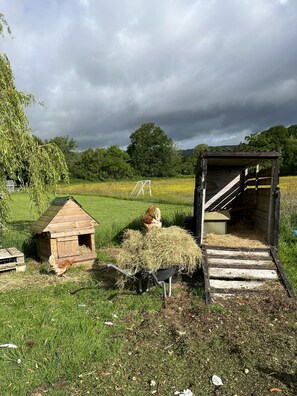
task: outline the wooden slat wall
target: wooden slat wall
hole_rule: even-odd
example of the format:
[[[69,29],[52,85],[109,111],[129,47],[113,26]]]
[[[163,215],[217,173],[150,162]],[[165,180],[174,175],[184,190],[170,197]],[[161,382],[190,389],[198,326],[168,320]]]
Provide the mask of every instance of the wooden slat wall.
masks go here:
[[[57,232],[71,230],[89,227],[93,226],[89,219],[86,221],[74,221],[76,222],[70,221],[66,221],[58,223],[49,223],[51,224],[47,226],[46,230],[50,232]],[[70,217],[69,220],[71,219]]]
[[[77,235],[72,237],[65,238],[61,238],[59,239],[57,244],[58,248],[58,256],[59,258],[75,256],[75,255],[79,255],[78,243],[78,239]]]
[[[256,172],[257,171],[251,172],[248,174],[248,178],[265,177],[269,177],[271,178],[272,173],[271,168],[267,169],[259,170],[260,171]]]
[[[56,239],[51,239],[51,254],[52,254],[56,257],[58,256],[58,252],[57,241]]]
[[[269,213],[270,202],[271,196],[270,189],[262,188],[258,188],[257,190],[253,189],[246,189],[245,194],[245,199],[247,204],[251,206],[254,205],[256,206],[256,209],[250,212],[250,217],[256,227],[266,232],[268,231]]]
[[[254,172],[250,173],[246,176],[245,185],[245,202],[249,205],[255,205],[256,209],[250,212],[250,217],[256,227],[260,229],[264,232],[268,234],[270,213],[271,197],[272,169],[258,170],[258,167]]]
[[[241,178],[240,180],[241,171],[236,169],[231,169],[222,168],[218,169],[208,169],[207,180],[206,185],[206,189],[205,210],[214,210],[218,211],[228,209],[232,206],[232,202],[242,193],[241,188]]]

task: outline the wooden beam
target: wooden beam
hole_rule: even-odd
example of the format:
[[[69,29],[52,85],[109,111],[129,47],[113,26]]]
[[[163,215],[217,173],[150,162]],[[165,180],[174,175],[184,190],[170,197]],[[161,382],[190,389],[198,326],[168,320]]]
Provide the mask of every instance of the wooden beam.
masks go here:
[[[214,257],[220,257],[225,256],[226,258],[230,257],[239,258],[243,258],[247,259],[252,258],[252,259],[256,258],[256,257],[261,259],[262,260],[271,260],[271,257],[269,253],[268,249],[263,251],[248,251],[240,250],[240,248],[238,248],[238,250],[225,249],[216,250],[218,249],[205,248],[207,249],[207,253],[209,258]]]
[[[204,158],[236,158],[234,157],[240,158],[259,159],[257,158],[264,159],[271,159],[280,157],[278,152],[272,152],[250,151],[252,152],[246,151],[208,151],[203,153]]]
[[[215,296],[219,294],[237,294],[237,295],[242,293],[249,294],[264,294],[268,292],[270,290],[268,289],[213,289],[212,292],[214,295]]]
[[[274,242],[275,230],[275,226],[276,228],[277,224],[275,221],[275,208],[277,196],[277,190],[279,181],[278,168],[278,163],[277,159],[273,159],[272,174],[272,179],[270,193],[270,201],[269,216],[268,231],[268,235],[267,239],[272,246],[274,246],[275,240]]]
[[[202,265],[203,272],[204,278],[205,294],[205,298],[206,304],[210,304],[212,303],[210,289],[209,276],[208,267],[208,263],[207,254],[206,250],[204,246],[201,246],[203,260]]]
[[[296,297],[294,291],[287,278],[280,262],[278,258],[276,249],[273,246],[270,250],[271,254],[277,268],[277,270],[283,283],[284,284],[288,294],[290,297],[295,299]]]
[[[64,232],[56,232],[51,234],[51,238],[57,238],[66,236],[81,235],[89,234],[93,234],[95,231],[93,227],[89,227],[87,228],[83,228],[70,231]]]
[[[234,262],[231,264],[223,263],[217,264],[210,262],[209,263],[209,268],[218,268],[233,269],[252,270],[275,270],[275,265],[271,262],[267,260],[265,263],[257,264],[252,263],[248,265],[246,264],[241,264],[239,261],[238,263]]]
[[[218,250],[216,251],[224,250],[240,252],[269,252],[269,248],[258,248],[240,247],[228,247],[218,246],[208,245],[210,246],[205,246],[208,252],[209,249]]]
[[[235,264],[237,262],[243,265],[245,265],[249,267],[251,265],[267,265],[269,261],[272,262],[271,260],[266,259],[262,260],[258,258],[243,258],[241,257],[237,258],[233,257],[231,258],[227,258],[222,256],[220,257],[208,257],[208,260],[209,266],[212,265],[228,264],[229,265]]]
[[[200,158],[200,166],[196,175],[195,196],[194,219],[195,225],[195,234],[197,242],[200,245],[202,242],[204,227],[204,215],[205,193],[206,184],[207,168],[207,160]]]
[[[248,281],[240,280],[242,281],[234,280],[226,280],[214,279],[210,279],[210,284],[211,290],[222,289],[237,290],[243,290],[254,289],[262,287],[265,283],[262,281]]]
[[[209,271],[209,277],[212,278],[236,279],[263,279],[276,280],[278,279],[278,275],[276,270],[257,270],[241,269],[219,268],[209,268],[208,273]]]

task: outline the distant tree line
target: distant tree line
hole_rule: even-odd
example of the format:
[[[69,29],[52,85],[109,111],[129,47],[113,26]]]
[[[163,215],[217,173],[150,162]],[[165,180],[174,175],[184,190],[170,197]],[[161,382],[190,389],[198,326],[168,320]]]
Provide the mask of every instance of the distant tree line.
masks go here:
[[[288,128],[282,125],[272,127],[260,133],[253,133],[245,137],[245,141],[238,145],[238,150],[247,150],[274,151],[278,151],[280,155],[280,171],[281,175],[297,175],[297,124],[289,126]]]
[[[77,142],[67,136],[59,136],[44,142],[57,145],[64,154],[71,178],[95,181],[102,181],[110,179],[117,180],[144,177],[169,177],[181,175],[191,175],[195,173],[198,158],[202,151],[213,150],[226,150],[226,147],[210,147],[205,144],[199,144],[192,150],[186,150],[185,155],[177,147],[173,140],[158,126],[153,123],[147,123],[142,125],[130,135],[130,143],[125,151],[114,145],[107,148],[90,148],[84,151],[79,151]],[[253,133],[245,137],[245,141],[236,146],[232,146],[232,150],[243,150],[280,151],[280,169],[282,175],[297,175],[297,125],[292,125],[287,128],[283,126],[274,126],[260,133]]]

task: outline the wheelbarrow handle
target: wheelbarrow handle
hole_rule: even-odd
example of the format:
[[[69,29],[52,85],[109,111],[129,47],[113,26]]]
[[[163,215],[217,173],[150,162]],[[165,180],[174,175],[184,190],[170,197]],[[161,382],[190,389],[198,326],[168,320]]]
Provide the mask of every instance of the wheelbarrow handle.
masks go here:
[[[125,271],[113,264],[109,264],[105,265],[109,268],[112,268],[120,272],[126,276],[129,277],[133,277],[136,275]]]

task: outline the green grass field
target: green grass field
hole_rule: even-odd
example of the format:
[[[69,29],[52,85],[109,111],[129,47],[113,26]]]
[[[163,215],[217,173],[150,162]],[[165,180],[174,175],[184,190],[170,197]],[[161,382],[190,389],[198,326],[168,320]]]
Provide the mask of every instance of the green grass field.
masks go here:
[[[138,195],[139,189],[138,188],[132,196],[131,194],[136,184],[136,181],[95,182],[88,182],[72,183],[68,185],[61,185],[58,189],[58,193],[71,195],[76,194],[85,195],[114,197],[124,199],[142,201],[142,200],[146,201],[162,203],[179,204],[193,206],[193,194],[195,181],[193,177],[184,177],[182,178],[160,179],[151,179],[151,196],[147,183],[145,186],[143,192]]]
[[[140,218],[151,203],[151,201],[133,201],[106,197],[85,195],[73,195],[86,211],[92,215],[99,223],[99,225],[96,230],[96,244],[97,250],[105,246],[109,246],[120,243],[123,230],[127,228],[141,228]],[[2,242],[3,246],[14,246],[24,251],[27,256],[34,255],[34,242],[30,230],[33,221],[38,218],[38,214],[30,205],[28,195],[24,193],[11,194],[10,204],[10,220],[3,232]],[[160,203],[158,205],[161,210],[164,225],[178,224],[182,225],[184,216],[192,215],[192,208],[186,205],[181,205]]]
[[[162,290],[156,287],[140,296],[131,288],[120,292],[111,282],[100,277],[100,273],[79,268],[71,268],[63,279],[41,271],[39,265],[33,260],[35,249],[29,227],[38,216],[30,206],[27,194],[11,194],[11,219],[3,231],[2,246],[15,246],[24,251],[27,257],[28,269],[25,273],[1,273],[0,326],[0,344],[14,343],[17,349],[0,348],[0,395],[34,396],[95,395],[172,395],[189,387],[196,396],[215,395],[270,395],[274,388],[280,389],[282,395],[297,395],[297,389],[297,318],[296,301],[279,299],[273,293],[265,298],[251,301],[244,300],[209,306],[204,306],[202,280],[177,282],[173,287],[173,296],[163,305]],[[76,194],[71,185],[67,189],[100,224],[96,231],[96,248],[100,258],[102,247],[118,245],[123,228],[140,226],[139,219],[152,200],[145,196],[133,201],[120,194],[113,198],[103,191],[100,197],[97,192],[89,193],[84,186],[82,194]],[[297,292],[296,239],[292,232],[297,226],[297,211],[296,184],[294,179],[282,180],[281,224],[280,229],[280,256],[288,278]],[[189,204],[192,195],[193,179],[179,179],[189,186],[170,202],[170,185],[178,184],[178,179],[159,182],[159,192],[153,198],[161,209],[164,225],[181,224],[183,216],[192,214],[192,208]],[[212,374],[220,375],[224,384],[221,389],[215,389],[211,382]]]

